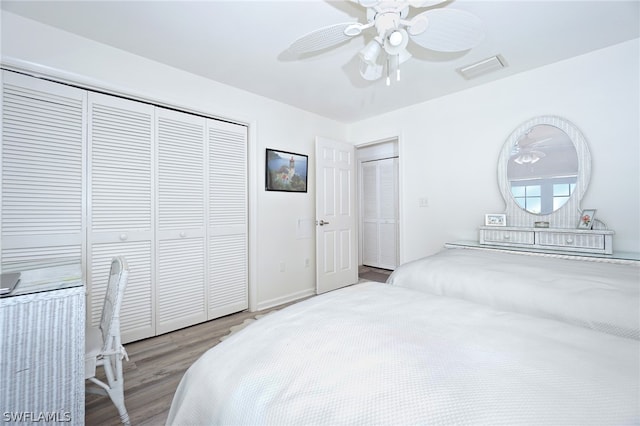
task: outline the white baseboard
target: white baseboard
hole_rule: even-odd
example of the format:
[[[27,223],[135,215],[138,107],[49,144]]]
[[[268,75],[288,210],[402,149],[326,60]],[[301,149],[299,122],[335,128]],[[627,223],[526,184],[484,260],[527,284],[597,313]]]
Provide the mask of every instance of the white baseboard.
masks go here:
[[[315,289],[308,289],[280,297],[268,300],[258,303],[256,309],[251,312],[259,311],[272,308],[283,304],[291,302],[311,296],[313,296],[316,294]]]

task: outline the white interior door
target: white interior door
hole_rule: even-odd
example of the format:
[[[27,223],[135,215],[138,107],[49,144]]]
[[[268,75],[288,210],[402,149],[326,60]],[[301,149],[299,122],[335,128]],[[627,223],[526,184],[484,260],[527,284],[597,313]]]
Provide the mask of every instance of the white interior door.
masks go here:
[[[316,142],[316,290],[319,294],[356,283],[358,281],[356,213],[355,156],[355,147],[350,144],[317,137]]]

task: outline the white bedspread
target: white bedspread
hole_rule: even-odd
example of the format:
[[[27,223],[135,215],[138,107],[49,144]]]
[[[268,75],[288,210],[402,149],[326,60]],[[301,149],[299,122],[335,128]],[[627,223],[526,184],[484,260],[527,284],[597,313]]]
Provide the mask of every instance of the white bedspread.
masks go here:
[[[464,299],[494,307],[498,309],[555,319],[625,337],[640,339],[640,262],[629,264],[619,264],[565,259],[490,251],[451,249],[403,265],[390,276],[388,283],[429,293]]]
[[[388,425],[415,424],[487,424],[607,425],[640,423],[639,406],[640,342],[554,320],[498,310],[476,303],[378,283],[364,283],[318,296],[266,316],[209,350],[187,371],[178,388],[168,417],[168,424],[182,425],[337,424]]]

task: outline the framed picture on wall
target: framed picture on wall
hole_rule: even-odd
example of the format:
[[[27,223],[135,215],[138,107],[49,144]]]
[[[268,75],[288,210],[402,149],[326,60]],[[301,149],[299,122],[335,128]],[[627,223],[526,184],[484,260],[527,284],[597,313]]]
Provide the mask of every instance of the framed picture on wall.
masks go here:
[[[265,191],[307,192],[308,155],[300,154],[266,148],[265,177]]]
[[[506,214],[485,214],[485,226],[506,226]]]
[[[593,223],[596,211],[595,209],[587,209],[583,211],[581,215],[577,227],[579,229],[592,229],[593,225]]]

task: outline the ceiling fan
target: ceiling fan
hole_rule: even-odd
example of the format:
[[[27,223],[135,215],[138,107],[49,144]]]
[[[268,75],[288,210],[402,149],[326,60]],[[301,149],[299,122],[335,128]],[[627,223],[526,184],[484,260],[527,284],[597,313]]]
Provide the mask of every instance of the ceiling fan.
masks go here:
[[[424,48],[442,52],[458,52],[470,49],[478,45],[484,37],[481,22],[475,15],[462,10],[438,8],[428,10],[408,19],[409,8],[427,8],[443,3],[448,0],[408,0],[404,1],[350,0],[366,8],[367,16],[367,23],[349,22],[331,25],[311,32],[301,37],[291,44],[288,49],[289,53],[296,56],[319,51],[338,45],[360,35],[367,30],[374,29],[375,35],[358,54],[360,61],[360,74],[364,79],[373,81],[382,77],[386,68],[387,84],[390,85],[390,74],[395,72],[398,80],[400,79],[400,65],[413,56],[406,50],[409,40]]]

